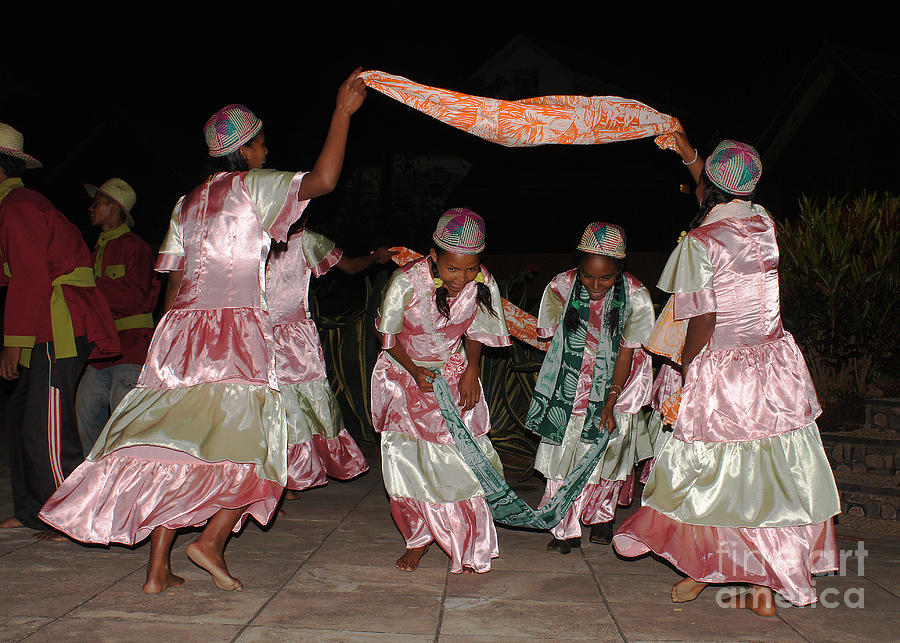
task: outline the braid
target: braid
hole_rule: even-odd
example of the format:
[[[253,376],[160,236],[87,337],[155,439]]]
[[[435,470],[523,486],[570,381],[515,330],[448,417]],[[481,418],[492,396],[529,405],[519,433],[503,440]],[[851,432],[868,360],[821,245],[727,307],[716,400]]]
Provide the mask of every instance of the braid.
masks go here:
[[[477,291],[477,301],[480,306],[488,311],[492,316],[497,317],[497,314],[493,308],[490,290],[486,284],[482,283],[476,283]]]
[[[448,320],[450,317],[449,292],[444,286],[435,289],[435,299],[438,312]],[[434,278],[438,277],[437,267],[435,263],[431,262],[430,266],[432,275]]]
[[[575,307],[569,306],[565,314],[564,322],[566,329],[569,333],[576,331],[581,321],[578,312]],[[576,289],[572,296],[573,301],[578,301],[580,297],[583,286],[579,277],[576,275],[575,283],[573,288]]]
[[[618,333],[622,311],[625,305],[625,282],[624,271],[622,268],[622,260],[619,260],[620,269],[614,285],[613,297],[606,315],[606,322],[610,336],[614,341]]]

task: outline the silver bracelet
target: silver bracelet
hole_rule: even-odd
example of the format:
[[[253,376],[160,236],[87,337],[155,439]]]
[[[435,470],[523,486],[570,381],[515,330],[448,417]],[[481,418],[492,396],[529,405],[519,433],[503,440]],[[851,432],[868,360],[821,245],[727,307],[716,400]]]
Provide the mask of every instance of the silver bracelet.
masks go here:
[[[697,148],[694,148],[694,155],[693,159],[689,162],[684,162],[686,161],[682,160],[682,163],[687,166],[693,164],[698,158],[698,152]]]

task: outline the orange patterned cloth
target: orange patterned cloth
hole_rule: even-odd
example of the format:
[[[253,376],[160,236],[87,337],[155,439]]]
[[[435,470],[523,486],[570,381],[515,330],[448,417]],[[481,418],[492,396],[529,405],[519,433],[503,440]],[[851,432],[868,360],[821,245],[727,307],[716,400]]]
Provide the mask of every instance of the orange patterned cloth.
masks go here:
[[[511,334],[518,339],[545,352],[548,349],[550,342],[542,341],[537,338],[537,319],[505,299],[502,299],[502,305],[508,328]],[[391,258],[401,267],[409,262],[421,257],[422,255],[405,247],[393,247],[389,249],[397,253]]]
[[[674,427],[677,417],[682,397],[682,389],[680,389],[674,393],[661,404],[660,412],[663,417],[663,423]]]
[[[546,144],[575,144],[586,145],[638,139],[653,136],[658,147],[675,150],[675,140],[673,134],[678,120],[635,100],[611,96],[547,96],[510,101],[469,95],[454,91],[423,85],[402,77],[373,70],[359,74],[367,86],[445,123],[486,140],[513,147],[532,146]]]
[[[644,343],[644,347],[649,351],[667,358],[677,364],[681,364],[681,357],[687,330],[688,320],[674,320],[674,295],[667,302],[657,319],[655,324],[648,338]]]

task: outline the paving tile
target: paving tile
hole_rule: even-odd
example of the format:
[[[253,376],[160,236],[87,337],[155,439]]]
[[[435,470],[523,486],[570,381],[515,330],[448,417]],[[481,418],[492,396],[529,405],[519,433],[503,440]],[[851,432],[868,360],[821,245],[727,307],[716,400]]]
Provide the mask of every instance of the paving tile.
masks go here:
[[[848,577],[830,576],[814,578],[816,591],[819,598],[819,607],[846,612],[856,613],[862,610],[868,611],[873,610],[884,612],[893,612],[900,621],[900,598],[894,595],[867,579],[858,577]]]
[[[209,624],[171,623],[147,623],[139,621],[103,619],[88,619],[73,617],[66,617],[53,622],[24,640],[30,643],[57,643],[64,640],[79,641],[89,641],[98,643],[127,641],[131,643],[158,643],[165,640],[180,641],[229,642],[241,631],[239,626]]]
[[[405,543],[399,532],[395,531],[394,535],[387,534],[372,538],[367,542],[360,542],[356,540],[329,539],[310,557],[309,562],[317,564],[326,564],[330,562],[353,565],[370,565],[381,566],[393,569],[396,561],[405,552]],[[425,556],[420,561],[420,568],[435,568],[446,569],[449,564],[449,558],[436,544],[432,544]]]
[[[558,602],[563,594],[568,603],[600,603],[602,598],[593,577],[589,573],[569,574],[528,571],[495,570],[486,574],[451,574],[447,580],[447,597],[469,597],[542,600],[542,597],[552,602]]]
[[[513,600],[481,598],[448,597],[445,602],[444,614],[441,629],[441,637],[463,635],[486,637],[495,640],[505,637],[517,639],[526,638],[558,638],[563,635],[568,639],[600,641],[621,641],[622,637],[604,605],[587,603],[546,602],[533,600]]]
[[[26,616],[13,616],[0,620],[0,641],[19,641],[52,621],[52,619]]]
[[[864,616],[845,609],[824,609],[820,604],[813,607],[779,609],[778,616],[804,635],[808,640],[820,643],[869,643],[873,641],[898,641],[898,624],[900,620],[896,612],[882,613],[875,611],[866,610]]]
[[[86,619],[136,621],[155,624],[162,623],[199,623],[241,625],[247,624],[273,594],[273,588],[261,588],[243,578],[245,589],[241,592],[228,592],[217,589],[208,574],[195,566],[187,567],[176,567],[175,572],[185,578],[185,584],[179,587],[170,588],[158,595],[152,596],[145,595],[142,591],[145,574],[144,570],[139,570],[74,610],[71,615]]]
[[[371,566],[332,564],[314,564],[310,563],[302,567],[283,588],[282,592],[302,591],[345,592],[362,593],[372,596],[386,597],[407,596],[439,596],[443,594],[448,573],[446,569],[425,568],[421,567],[412,573],[403,572],[392,566]]]
[[[412,643],[431,643],[434,639],[434,635],[413,635],[393,633],[357,632],[342,630],[303,629],[287,628],[261,627],[251,626],[236,641],[240,643],[285,643],[300,642],[323,643],[360,643],[381,641],[385,642]]]
[[[544,532],[535,532],[498,528],[498,538],[501,557],[493,561],[492,568],[496,570],[512,570],[558,572],[563,573],[587,573],[589,569],[582,554],[577,549],[565,556],[556,553],[546,552],[546,545],[553,537]]]
[[[6,582],[0,583],[0,620],[13,616],[56,617],[60,616],[109,587],[142,565],[144,558],[142,554],[130,551],[90,550],[68,542],[43,542],[36,545],[20,549],[0,557],[0,578],[7,579],[20,578],[28,581],[15,583]]]
[[[609,574],[638,574],[653,575],[657,577],[677,581],[679,574],[672,566],[661,561],[651,554],[646,554],[640,557],[630,558],[621,556],[612,548],[608,546],[590,544],[585,537],[582,548],[583,554],[598,576]]]
[[[736,610],[718,607],[714,602],[695,601],[674,606],[667,598],[659,602],[649,603],[610,604],[610,609],[616,622],[629,641],[774,641],[785,642],[806,640],[779,618],[763,618],[747,610]]]
[[[440,611],[440,596],[403,596],[393,600],[374,600],[364,592],[283,591],[273,598],[253,621],[252,625],[369,632],[432,635],[436,632]]]

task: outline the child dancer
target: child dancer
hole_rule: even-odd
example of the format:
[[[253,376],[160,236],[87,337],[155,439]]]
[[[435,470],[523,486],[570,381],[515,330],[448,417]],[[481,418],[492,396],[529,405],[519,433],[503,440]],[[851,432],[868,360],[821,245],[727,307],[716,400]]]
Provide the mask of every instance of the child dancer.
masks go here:
[[[538,336],[554,340],[542,365],[528,417],[528,426],[544,437],[536,454],[535,467],[547,480],[542,506],[555,494],[593,442],[596,430],[612,432],[608,446],[584,489],[561,522],[550,531],[553,537],[546,550],[567,554],[581,543],[581,522],[592,525],[590,541],[607,545],[612,537],[612,526],[617,505],[630,503],[638,431],[647,429],[641,408],[649,399],[651,380],[651,359],[641,348],[654,324],[654,312],[648,291],[637,279],[623,270],[626,237],[619,226],[598,222],[588,225],[576,253],[577,267],[557,275],[545,289],[538,316]]]
[[[310,174],[261,170],[267,153],[261,121],[245,107],[233,104],[217,112],[204,128],[210,154],[222,167],[177,203],[156,269],[171,272],[166,297],[167,312],[156,329],[138,385],[117,407],[86,461],[69,477],[41,511],[44,520],[82,542],[133,544],[151,535],[151,551],[144,591],[153,595],[184,581],[171,572],[170,551],[178,528],[207,524],[198,539],[187,547],[188,557],[211,574],[219,589],[242,590],[241,582],[229,573],[223,556],[227,537],[249,513],[264,525],[270,518],[286,482],[286,434],[284,409],[275,378],[271,320],[264,306],[264,264],[271,238],[284,240],[290,225],[300,217],[309,199],[332,190],[340,173],[351,115],[361,106],[365,91],[357,71],[341,86],[326,143]]]
[[[385,247],[379,247],[371,254],[360,257],[347,257],[327,238],[309,229],[299,228],[289,236],[287,243],[275,246],[270,254],[266,269],[268,309],[274,326],[277,380],[284,399],[287,422],[287,489],[297,491],[326,483],[326,475],[343,480],[357,476],[368,469],[368,464],[355,442],[343,425],[340,408],[327,379],[323,353],[317,327],[309,312],[308,293],[311,276],[321,276],[334,266],[348,274],[360,272],[375,263],[389,262],[393,253]],[[288,498],[298,497],[288,490]]]
[[[462,419],[480,447],[499,472],[503,467],[487,435],[490,429],[489,413],[479,378],[479,362],[482,346],[509,346],[511,342],[503,314],[498,286],[479,260],[485,246],[484,219],[468,209],[452,209],[441,216],[434,232],[431,253],[396,270],[387,285],[375,327],[383,336],[383,348],[372,375],[372,422],[381,435],[383,474],[393,517],[408,547],[395,564],[402,571],[414,571],[432,541],[436,541],[451,558],[450,572],[489,572],[492,558],[499,555],[496,532],[481,486],[459,452],[441,414],[431,386],[431,369],[440,369],[459,401]]]
[[[681,133],[678,151],[697,179],[701,206],[694,226],[672,254],[660,278],[659,287],[674,294],[674,320],[689,320],[682,355],[684,385],[676,423],[650,474],[639,509],[620,528],[614,539],[616,550],[628,557],[652,551],[667,559],[688,576],[670,590],[673,603],[694,600],[708,583],[751,583],[750,595],[731,597],[730,606],[749,608],[759,615],[775,615],[774,589],[799,606],[817,600],[811,574],[837,569],[832,517],[840,511],[837,489],[814,421],[821,411],[805,361],[791,335],[783,329],[780,314],[777,243],[774,222],[763,208],[752,202],[762,163],[754,147],[734,141],[722,141],[705,164]]]

